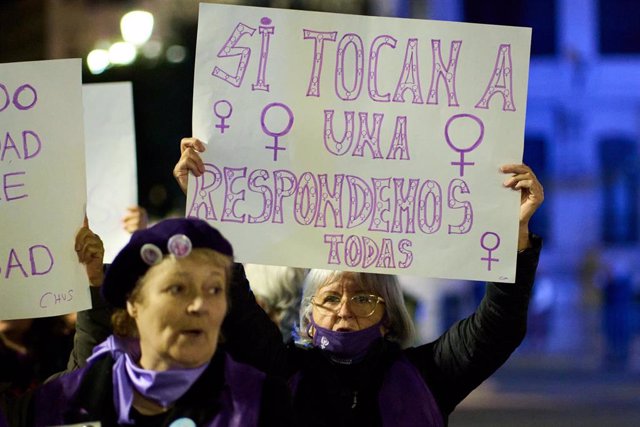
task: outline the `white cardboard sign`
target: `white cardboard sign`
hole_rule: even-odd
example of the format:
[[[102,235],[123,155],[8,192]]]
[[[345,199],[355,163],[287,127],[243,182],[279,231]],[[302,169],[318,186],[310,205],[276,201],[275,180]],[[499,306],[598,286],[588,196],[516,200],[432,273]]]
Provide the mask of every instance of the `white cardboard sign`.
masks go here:
[[[498,170],[501,164],[520,163],[522,158],[531,30],[526,28],[334,14],[201,3],[196,54],[193,118],[193,135],[209,144],[203,156],[207,169],[203,177],[190,179],[186,215],[206,219],[232,241],[239,260],[258,263],[477,280],[514,281],[520,194],[501,186],[505,178]]]
[[[87,173],[87,195],[88,199],[87,212],[90,228],[102,238],[105,250],[104,261],[109,264],[130,238],[130,234],[124,230],[122,220],[127,208],[138,204],[137,191],[137,172],[132,87],[130,82],[85,84],[83,88]]]
[[[81,79],[81,59],[61,60],[0,64],[0,318],[5,319],[49,316],[68,313],[90,307],[90,297],[85,268],[78,262],[74,247],[75,236],[82,223],[86,205],[85,165]]]

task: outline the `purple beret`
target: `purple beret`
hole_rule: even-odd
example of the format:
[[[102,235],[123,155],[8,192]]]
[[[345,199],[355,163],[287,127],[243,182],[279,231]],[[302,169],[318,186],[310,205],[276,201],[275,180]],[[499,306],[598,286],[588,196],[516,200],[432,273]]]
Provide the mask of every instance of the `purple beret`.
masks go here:
[[[179,257],[188,255],[193,248],[208,248],[233,258],[233,250],[231,244],[215,229],[203,220],[192,218],[177,218],[165,220],[147,229],[135,231],[129,242],[117,255],[107,270],[101,290],[105,300],[115,307],[125,308],[128,294],[133,290],[139,278],[143,276],[151,266],[161,261],[164,255],[171,253]]]

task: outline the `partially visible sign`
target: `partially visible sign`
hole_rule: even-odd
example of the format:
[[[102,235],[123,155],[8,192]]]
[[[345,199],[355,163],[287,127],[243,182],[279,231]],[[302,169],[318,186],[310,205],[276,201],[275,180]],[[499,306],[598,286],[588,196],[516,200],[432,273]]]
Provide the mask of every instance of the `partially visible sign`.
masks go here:
[[[88,199],[87,212],[90,227],[103,241],[105,249],[104,261],[109,264],[118,252],[129,240],[130,234],[124,230],[122,220],[127,208],[137,204],[137,172],[132,87],[130,82],[89,84],[83,85],[87,175],[87,195]]]
[[[75,235],[82,224],[86,206],[86,195],[81,73],[81,59],[71,59],[22,63],[0,64],[0,318],[7,319],[52,316],[90,308],[90,296],[85,269],[78,261],[74,248]]]

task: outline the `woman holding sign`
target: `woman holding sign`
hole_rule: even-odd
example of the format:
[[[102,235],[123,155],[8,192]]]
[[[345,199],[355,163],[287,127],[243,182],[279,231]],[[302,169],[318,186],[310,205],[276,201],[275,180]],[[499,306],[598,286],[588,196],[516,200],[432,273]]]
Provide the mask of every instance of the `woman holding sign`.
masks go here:
[[[148,229],[136,232],[108,268],[102,287],[103,296],[116,310],[113,316],[114,333],[95,348],[85,367],[57,378],[38,389],[21,403],[27,418],[16,421],[13,425],[62,425],[100,421],[102,425],[263,426],[289,425],[291,414],[286,385],[249,366],[236,362],[221,347],[220,329],[228,310],[228,295],[233,253],[231,245],[221,234],[203,221],[195,219],[174,219],[164,221]],[[90,263],[93,258],[82,253],[90,250],[97,237],[86,228],[80,234],[76,248],[85,262]],[[101,281],[96,277],[103,268],[100,263],[87,272],[95,285]]]
[[[544,198],[542,187],[530,168],[524,165],[506,165],[501,168],[503,173],[511,175],[504,183],[505,188],[521,192],[517,270],[515,283],[488,283],[484,298],[474,314],[454,325],[434,342],[407,349],[412,328],[397,282],[394,277],[376,274],[313,270],[307,278],[300,313],[300,345],[282,345],[274,326],[256,304],[242,272],[238,270],[232,286],[233,310],[226,321],[229,350],[236,358],[266,371],[282,375],[289,379],[294,396],[294,413],[298,424],[308,426],[352,426],[356,425],[409,426],[441,426],[446,424],[448,416],[467,395],[504,363],[524,338],[528,307],[541,245],[540,239],[529,234],[528,222]],[[174,170],[174,175],[185,193],[189,171],[199,177],[205,170],[199,154],[206,148],[200,140],[187,138],[181,141],[181,157]]]

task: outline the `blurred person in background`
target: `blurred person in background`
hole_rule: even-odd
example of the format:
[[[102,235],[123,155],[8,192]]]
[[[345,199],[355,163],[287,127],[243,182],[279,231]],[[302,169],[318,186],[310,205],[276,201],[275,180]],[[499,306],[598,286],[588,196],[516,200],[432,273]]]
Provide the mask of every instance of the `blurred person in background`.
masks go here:
[[[0,320],[0,383],[5,392],[17,396],[31,389],[45,381],[48,377],[60,371],[65,369],[70,352],[73,346],[73,338],[74,326],[69,320],[69,316],[56,316],[31,319]]]
[[[300,304],[302,296],[302,284],[309,269],[280,266],[253,264],[244,264],[245,272],[257,302],[269,316],[274,323],[279,327],[285,342],[292,338],[292,333],[296,328],[298,321]]]
[[[624,260],[615,260],[606,279],[602,290],[603,294],[603,327],[605,339],[604,368],[612,370],[624,370],[629,367],[632,337],[633,283],[632,271]]]
[[[132,233],[138,230],[146,229],[149,224],[149,220],[147,211],[143,207],[136,205],[127,207],[126,211],[122,218],[123,227],[127,232]]]

